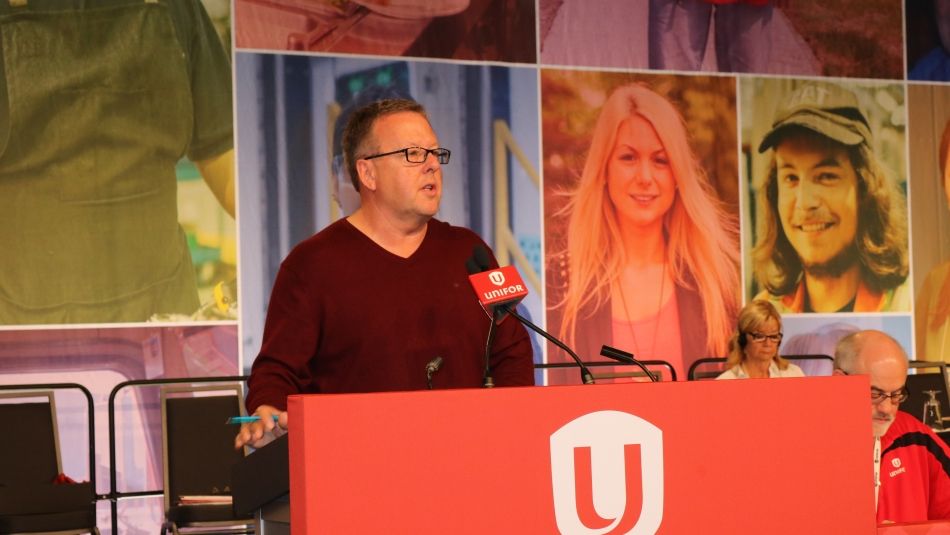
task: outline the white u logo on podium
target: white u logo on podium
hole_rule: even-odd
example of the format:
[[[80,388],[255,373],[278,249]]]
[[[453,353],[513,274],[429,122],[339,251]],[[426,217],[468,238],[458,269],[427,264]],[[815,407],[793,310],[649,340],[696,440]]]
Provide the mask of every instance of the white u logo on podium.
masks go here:
[[[663,452],[662,431],[651,423],[629,413],[609,410],[595,412],[576,418],[553,433],[550,439],[553,499],[556,523],[561,533],[583,535],[623,534],[636,535],[654,534],[661,524],[663,509]],[[641,499],[637,509],[637,494]]]

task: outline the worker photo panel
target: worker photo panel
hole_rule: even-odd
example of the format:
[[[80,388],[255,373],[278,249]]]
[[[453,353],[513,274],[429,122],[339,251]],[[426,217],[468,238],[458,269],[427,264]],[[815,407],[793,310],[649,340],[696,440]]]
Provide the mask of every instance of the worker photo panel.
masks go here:
[[[544,173],[544,203],[548,327],[586,360],[598,360],[603,343],[635,355],[640,360],[666,360],[683,380],[693,360],[725,355],[740,303],[739,238],[735,79],[730,77],[688,76],[541,70]],[[550,371],[550,382],[577,382],[574,373]],[[552,363],[569,359],[564,352],[549,345],[546,358]]]
[[[838,314],[830,317],[818,314],[788,316],[783,321],[783,336],[779,349],[780,355],[798,365],[807,376],[824,376],[831,375],[833,370],[833,359],[839,341],[850,334],[863,330],[877,330],[885,332],[892,337],[904,348],[911,348],[913,337],[910,316],[905,314]]]
[[[241,235],[244,364],[248,367],[260,348],[266,306],[280,263],[294,246],[334,222],[353,213],[360,205],[360,195],[344,160],[342,134],[351,112],[372,101],[389,98],[409,98],[423,105],[440,147],[450,150],[441,162],[444,184],[436,219],[473,230],[490,245],[500,265],[513,264],[527,283],[529,293],[523,302],[524,314],[541,322],[541,258],[537,71],[532,68],[514,68],[386,59],[337,58],[260,54],[239,52],[236,57]]]
[[[535,1],[529,0],[235,0],[236,47],[243,49],[418,57],[534,63],[536,58],[535,23]]]
[[[909,134],[914,141],[910,146],[910,199],[912,208],[911,221],[915,304],[914,308],[915,336],[915,355],[918,360],[950,361],[950,254],[950,166],[950,87],[943,85],[913,85],[908,86]]]
[[[676,71],[903,79],[902,1],[898,0],[827,0],[819,3],[799,0],[602,0],[594,3],[584,0],[539,0],[540,59],[543,64]],[[907,4],[935,3],[929,1],[909,0]]]
[[[907,71],[907,80],[924,81],[950,81],[950,0],[914,0],[904,2],[905,8]]]
[[[907,222],[905,139],[906,108],[903,85],[890,83],[747,78],[741,80],[742,154],[744,213],[745,271],[748,297],[768,300],[782,313],[909,312],[912,304]]]
[[[2,15],[16,10],[19,23],[4,26],[3,70],[0,77],[0,239],[4,258],[0,265],[0,325],[170,322],[236,319],[236,266],[232,96],[227,3],[211,17],[200,1],[90,3],[86,11],[66,3],[17,2],[3,8]]]
[[[98,526],[113,526],[111,533],[141,533],[143,525],[160,528],[167,498],[163,499],[163,471],[174,468],[175,460],[163,465],[163,453],[170,445],[167,423],[185,431],[192,441],[176,451],[190,451],[196,444],[217,454],[206,457],[233,463],[235,426],[225,425],[225,418],[242,414],[243,382],[239,375],[237,325],[114,326],[107,328],[88,328],[0,330],[0,412],[6,420],[19,422],[13,451],[22,452],[31,462],[23,463],[23,457],[8,459],[2,466],[6,490],[37,488],[36,494],[60,496],[42,486],[69,484],[78,493],[88,486]],[[196,403],[176,415],[190,424],[173,424],[176,416],[166,410],[166,399],[185,397]],[[203,401],[224,402],[224,398],[204,395],[227,396],[230,403],[214,414]],[[95,500],[92,495],[105,496],[114,490],[119,500]],[[50,465],[59,473],[37,474]],[[47,462],[44,454],[59,457]]]

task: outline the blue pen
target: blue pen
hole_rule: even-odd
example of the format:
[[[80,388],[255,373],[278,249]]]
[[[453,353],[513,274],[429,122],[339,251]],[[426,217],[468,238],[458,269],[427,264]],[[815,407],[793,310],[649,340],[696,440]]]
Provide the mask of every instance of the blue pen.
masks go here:
[[[255,422],[261,420],[260,416],[253,415],[251,416],[238,416],[230,417],[226,420],[226,424],[242,424]],[[278,420],[278,415],[273,413],[272,417],[275,422],[279,421]]]

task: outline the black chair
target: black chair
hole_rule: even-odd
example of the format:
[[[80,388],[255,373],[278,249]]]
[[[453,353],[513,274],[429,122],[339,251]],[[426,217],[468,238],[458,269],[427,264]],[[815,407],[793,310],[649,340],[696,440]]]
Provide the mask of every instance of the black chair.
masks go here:
[[[807,376],[831,376],[834,365],[834,359],[828,355],[782,355],[782,357],[801,367]],[[690,366],[688,373],[688,380],[697,380],[714,379],[726,370],[726,358],[700,358]]]
[[[808,354],[806,355],[782,355],[783,358],[799,366],[804,372],[806,376],[831,376],[834,369],[834,360],[831,356],[820,354]]]
[[[689,381],[713,379],[725,371],[726,358],[701,358],[697,360],[690,365],[687,375]]]
[[[595,381],[602,380],[612,382],[641,382],[650,380],[642,370],[634,364],[605,360],[603,361],[584,361],[584,365],[588,367]],[[659,381],[677,381],[676,369],[668,362],[663,360],[655,359],[640,361],[648,370],[656,376]],[[559,362],[557,363],[540,363],[533,365],[536,370],[549,370],[577,368],[576,362]]]
[[[945,426],[950,415],[950,401],[947,366],[944,362],[921,361],[908,361],[912,372],[907,375],[906,386],[909,393],[908,399],[900,405],[899,409],[908,413],[918,419],[923,419],[924,405],[931,398],[925,391],[932,390],[938,392],[936,396],[941,408],[941,413],[944,418]]]
[[[117,417],[121,411],[118,402],[121,394],[134,394],[133,399],[137,399],[141,405],[124,408],[140,413],[146,420],[149,413],[146,406],[154,399],[154,405],[160,413],[161,388],[176,385],[193,387],[197,385],[226,384],[245,384],[248,376],[221,376],[215,377],[168,378],[130,380],[117,384],[110,393],[108,405],[109,437],[109,459],[110,493],[104,497],[109,499],[113,533],[120,533],[119,503],[127,499],[135,499],[154,496],[163,496],[164,488],[152,489],[129,489],[119,490],[118,455],[119,445],[116,440],[124,434],[118,429]],[[157,429],[156,437],[162,432],[161,421],[157,419],[155,425]],[[156,442],[161,442],[159,437]]]
[[[165,518],[161,533],[169,531],[178,535],[180,528],[202,528],[206,534],[211,527],[214,533],[254,533],[253,519],[252,515],[235,515],[231,499],[231,468],[244,457],[245,451],[233,448],[236,427],[224,424],[228,417],[242,414],[243,400],[241,384],[193,387],[164,387],[161,393],[163,432],[164,490]]]
[[[7,438],[0,441],[0,533],[99,533],[96,523],[96,499],[94,481],[94,454],[92,432],[93,427],[91,394],[82,385],[72,384],[4,386],[0,390],[25,390],[0,394],[0,421],[15,424]],[[86,394],[89,408],[90,482],[55,484],[63,473],[53,390],[27,391],[34,387],[52,389],[78,388]]]

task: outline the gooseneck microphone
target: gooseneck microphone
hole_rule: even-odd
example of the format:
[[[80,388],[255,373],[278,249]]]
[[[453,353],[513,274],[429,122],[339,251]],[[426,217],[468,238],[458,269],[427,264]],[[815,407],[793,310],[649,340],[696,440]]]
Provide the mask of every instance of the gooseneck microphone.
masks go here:
[[[484,359],[485,365],[483,373],[483,388],[493,388],[494,386],[493,378],[491,375],[491,368],[490,364],[491,360],[491,347],[497,327],[497,323],[493,317],[489,327],[489,330],[486,342]]]
[[[427,363],[425,368],[427,379],[427,387],[430,391],[433,388],[432,383],[432,378],[433,374],[439,370],[443,362],[443,358],[440,356],[436,356],[431,360]]]
[[[494,388],[494,383],[491,374],[490,360],[491,354],[491,347],[496,330],[499,318],[492,311],[492,320],[490,323],[484,353],[483,388]],[[480,265],[474,254],[473,256],[466,261],[466,268],[469,274],[472,275],[485,271]]]
[[[602,345],[602,348],[600,352],[601,355],[623,363],[633,364],[637,366],[650,378],[651,382],[658,382],[657,377],[644,366],[640,361],[635,358],[633,354],[612,347],[607,345]]]
[[[508,314],[567,353],[579,367],[583,384],[594,384],[593,376],[578,355],[565,344],[516,312],[515,307],[527,295],[527,291],[516,269],[510,265],[492,270],[490,255],[483,245],[475,245],[473,252],[473,257],[465,263],[471,274],[469,278],[480,303],[492,319],[485,353],[486,359],[485,377],[490,380],[490,347],[494,334],[495,324],[500,323]]]
[[[543,337],[568,354],[579,367],[583,384],[595,384],[592,374],[577,354],[572,350],[568,346],[528,320],[507,305],[500,305],[506,312],[526,326]]]

